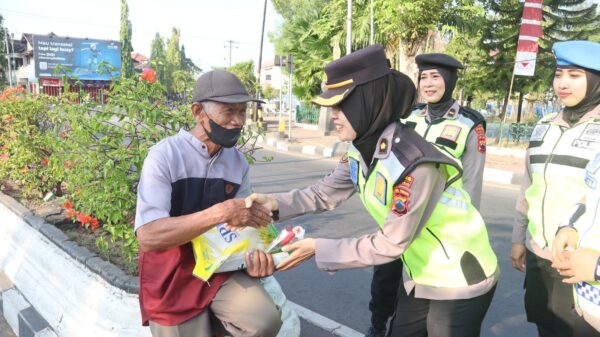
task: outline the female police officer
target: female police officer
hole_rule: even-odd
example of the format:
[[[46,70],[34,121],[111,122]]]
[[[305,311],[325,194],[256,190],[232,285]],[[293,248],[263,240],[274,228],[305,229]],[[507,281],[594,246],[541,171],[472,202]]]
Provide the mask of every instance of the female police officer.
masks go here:
[[[598,183],[600,176],[600,152],[597,152],[593,160],[588,163],[585,170],[585,193],[584,202],[576,205],[574,212],[569,214],[568,219],[559,230],[553,243],[552,252],[553,267],[557,269],[561,275],[567,277],[563,282],[574,285],[575,307],[583,319],[576,318],[573,328],[575,337],[600,336],[600,303],[598,295],[600,291],[600,251],[598,251],[598,242],[600,242],[600,218],[598,211],[600,204],[600,189]],[[598,110],[600,102],[600,63],[596,57],[591,56],[600,54],[600,44],[591,42],[571,41],[554,44],[559,63],[571,64],[573,71],[583,72],[584,76],[572,78],[564,69],[557,69],[556,76],[565,82],[562,87],[572,88],[573,93],[579,96],[584,95],[583,100],[577,104],[585,104]],[[575,84],[585,81],[585,86]],[[588,51],[582,54],[582,49]]]
[[[464,69],[463,65],[449,55],[435,53],[417,55],[416,60],[419,71],[418,87],[420,96],[427,103],[417,105],[407,119],[403,121],[405,125],[412,128],[429,142],[437,145],[444,149],[461,163],[463,170],[462,180],[463,186],[475,208],[479,208],[481,196],[486,145],[485,134],[485,119],[476,111],[467,107],[462,107],[451,97],[457,81],[457,69]],[[398,259],[387,264],[375,266],[371,287],[371,301],[369,305],[372,314],[371,319],[371,326],[366,337],[383,337],[388,319],[393,313],[396,305],[400,308],[415,305],[408,297],[397,297],[397,290],[401,278],[402,260]]]
[[[449,186],[460,178],[460,165],[411,129],[396,121],[409,113],[415,94],[415,87],[406,75],[390,69],[382,47],[376,44],[329,63],[325,68],[328,89],[314,101],[320,105],[332,107],[332,118],[341,141],[353,141],[346,156],[342,159],[333,172],[311,187],[273,195],[255,194],[249,198],[277,211],[281,219],[332,209],[357,191],[365,207],[380,228],[375,233],[357,238],[335,239],[305,239],[287,246],[283,249],[291,252],[290,257],[277,267],[281,270],[289,269],[315,255],[317,266],[326,271],[383,264],[401,258],[404,266],[403,276],[404,284],[399,288],[420,304],[397,316],[392,329],[402,334],[410,331],[431,336],[479,336],[480,326],[492,298],[498,275],[497,260],[490,246],[485,226],[479,214],[471,204],[461,184]]]
[[[527,172],[517,204],[517,216],[513,231],[513,244],[511,254],[513,267],[521,271],[526,269],[525,284],[525,305],[528,321],[536,324],[540,336],[572,336],[574,324],[572,287],[562,282],[562,276],[551,267],[551,250],[557,229],[567,206],[579,200],[584,191],[585,167],[600,148],[600,81],[597,57],[600,51],[599,44],[585,41],[568,41],[554,44],[553,49],[558,61],[553,82],[554,90],[564,107],[561,112],[542,119],[534,129],[527,152],[526,163]]]

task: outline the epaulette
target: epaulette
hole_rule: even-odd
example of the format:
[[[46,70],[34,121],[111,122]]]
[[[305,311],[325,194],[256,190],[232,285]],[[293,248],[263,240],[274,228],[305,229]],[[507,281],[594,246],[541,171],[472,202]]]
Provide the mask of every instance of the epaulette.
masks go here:
[[[485,119],[481,114],[480,112],[476,110],[469,107],[463,106],[461,106],[460,111],[461,114],[466,117],[470,119],[474,122],[474,125],[483,124],[484,128],[486,127],[486,123]]]

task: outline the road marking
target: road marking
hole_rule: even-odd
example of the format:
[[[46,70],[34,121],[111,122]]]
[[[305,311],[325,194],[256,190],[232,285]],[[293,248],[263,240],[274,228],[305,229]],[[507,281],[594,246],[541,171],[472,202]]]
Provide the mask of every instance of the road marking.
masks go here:
[[[350,328],[340,323],[334,321],[328,318],[308,309],[288,300],[288,302],[292,308],[303,319],[312,324],[337,336],[344,337],[364,337],[364,334]]]

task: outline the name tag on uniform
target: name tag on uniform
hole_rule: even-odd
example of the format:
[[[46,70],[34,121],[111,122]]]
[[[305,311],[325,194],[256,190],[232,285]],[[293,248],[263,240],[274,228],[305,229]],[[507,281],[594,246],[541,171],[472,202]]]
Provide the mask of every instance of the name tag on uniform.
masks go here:
[[[600,149],[600,124],[590,124],[585,127],[582,133],[578,138],[573,141],[572,146],[589,149],[598,150]]]
[[[375,182],[375,187],[373,195],[384,205],[386,205],[386,201],[387,183],[386,179],[378,172],[376,173]]]
[[[596,188],[596,179],[588,172],[586,172],[585,181],[586,185],[590,188],[595,190]]]
[[[548,124],[538,124],[534,129],[530,138],[530,141],[542,141],[550,127],[550,125]]]
[[[441,135],[440,133],[440,138],[446,139],[452,141],[452,142],[456,142],[458,138],[461,131],[461,128],[458,126],[450,125],[446,125],[442,131]]]

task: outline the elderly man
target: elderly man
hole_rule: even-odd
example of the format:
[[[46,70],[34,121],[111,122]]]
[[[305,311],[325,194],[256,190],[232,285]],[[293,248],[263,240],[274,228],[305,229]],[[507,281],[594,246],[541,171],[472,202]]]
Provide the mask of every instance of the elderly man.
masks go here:
[[[225,71],[211,71],[199,77],[194,90],[192,112],[197,125],[190,131],[182,130],[176,135],[164,139],[151,149],[144,163],[139,183],[135,227],[141,250],[139,258],[140,282],[140,302],[143,324],[150,326],[153,337],[184,336],[211,336],[219,331],[211,328],[211,320],[222,325],[231,336],[276,336],[282,323],[279,310],[259,283],[258,278],[270,275],[274,272],[272,256],[256,251],[246,256],[247,271],[214,274],[206,283],[191,274],[196,262],[190,241],[219,224],[226,223],[229,228],[254,227],[264,226],[271,221],[270,211],[256,204],[247,206],[243,198],[250,194],[249,167],[242,153],[234,148],[246,118],[246,103],[252,100],[240,80],[232,73]]]

